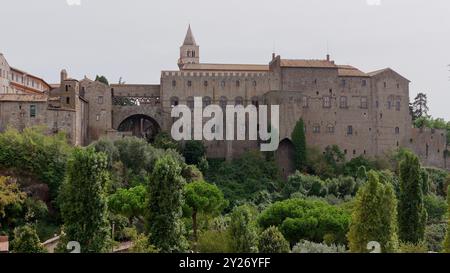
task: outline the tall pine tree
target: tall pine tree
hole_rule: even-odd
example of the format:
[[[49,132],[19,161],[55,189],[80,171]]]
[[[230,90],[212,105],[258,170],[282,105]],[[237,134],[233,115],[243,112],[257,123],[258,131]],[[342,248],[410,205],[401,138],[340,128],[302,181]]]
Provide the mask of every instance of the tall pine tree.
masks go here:
[[[401,242],[417,244],[423,242],[427,218],[426,210],[424,206],[423,185],[423,177],[421,174],[421,169],[418,157],[410,152],[408,152],[404,155],[404,159],[400,163],[399,169],[400,175],[400,188],[398,212],[399,238]]]
[[[295,148],[295,166],[297,170],[301,170],[305,169],[306,165],[307,155],[306,147],[306,143],[305,128],[303,119],[300,119],[296,124],[291,136],[293,144],[294,144]]]
[[[186,250],[186,241],[183,235],[184,226],[181,220],[182,215],[183,197],[183,189],[185,181],[181,174],[182,169],[179,163],[169,154],[157,160],[148,187],[148,204],[147,225],[150,236],[150,243],[156,246],[160,251],[165,253],[182,252]]]
[[[110,226],[108,220],[108,213],[106,193],[106,186],[109,180],[107,168],[107,156],[102,153],[97,153],[91,148],[86,149],[76,148],[68,165],[67,177],[62,186],[59,198],[62,218],[64,223],[63,229],[65,234],[62,241],[63,244],[69,241],[75,241],[79,242],[83,253],[90,252],[96,253],[109,251],[110,241]],[[64,244],[60,248],[65,249]]]
[[[352,215],[352,219],[348,236],[350,251],[360,253],[368,252],[367,246],[369,242],[374,241],[380,243],[382,252],[387,253],[395,252],[398,246],[397,227],[397,200],[392,186],[388,183],[384,184],[380,182],[379,175],[374,171],[368,171],[368,182],[357,192],[355,207]]]

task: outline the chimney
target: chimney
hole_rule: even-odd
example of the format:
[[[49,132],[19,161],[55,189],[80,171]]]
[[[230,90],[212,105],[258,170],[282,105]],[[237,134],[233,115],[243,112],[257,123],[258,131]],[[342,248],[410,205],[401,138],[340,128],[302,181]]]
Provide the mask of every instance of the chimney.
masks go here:
[[[330,61],[330,54],[327,54],[326,56],[326,60],[329,61]]]
[[[272,60],[275,60],[276,56],[275,52],[273,52],[272,55]]]

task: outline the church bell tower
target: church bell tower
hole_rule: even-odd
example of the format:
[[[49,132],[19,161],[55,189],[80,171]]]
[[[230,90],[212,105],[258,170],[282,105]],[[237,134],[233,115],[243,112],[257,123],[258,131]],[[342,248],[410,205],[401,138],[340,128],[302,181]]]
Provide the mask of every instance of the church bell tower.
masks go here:
[[[180,48],[180,57],[178,61],[178,65],[181,70],[185,64],[198,64],[200,61],[199,47],[196,42],[191,29],[190,25],[189,25],[186,36],[184,40],[183,44]]]

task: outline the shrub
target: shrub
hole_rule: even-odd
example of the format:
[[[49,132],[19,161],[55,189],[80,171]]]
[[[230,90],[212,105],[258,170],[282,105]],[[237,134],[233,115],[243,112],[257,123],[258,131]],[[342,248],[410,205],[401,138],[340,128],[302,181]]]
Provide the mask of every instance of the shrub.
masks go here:
[[[446,213],[447,211],[447,203],[444,198],[437,196],[433,194],[431,194],[424,197],[424,205],[428,215],[428,218],[429,222],[440,222]]]
[[[259,252],[262,253],[288,253],[290,249],[289,244],[286,240],[283,235],[278,229],[278,228],[272,226],[262,232],[259,238]]]
[[[347,253],[347,251],[344,245],[337,245],[333,244],[329,245],[322,243],[317,243],[303,240],[295,245],[292,250],[292,253]]]
[[[350,219],[350,215],[343,210],[330,205],[324,202],[300,199],[289,199],[284,201],[274,203],[263,211],[259,218],[259,223],[262,228],[267,228],[271,226],[278,227],[286,239],[292,244],[304,239],[316,242],[322,242],[326,234],[333,234],[337,243],[346,243],[345,236],[348,230]]]
[[[447,225],[444,223],[438,223],[440,224],[435,224],[429,225],[426,227],[425,234],[425,240],[428,250],[434,252],[441,252],[443,249],[443,241],[444,241],[447,228]]]

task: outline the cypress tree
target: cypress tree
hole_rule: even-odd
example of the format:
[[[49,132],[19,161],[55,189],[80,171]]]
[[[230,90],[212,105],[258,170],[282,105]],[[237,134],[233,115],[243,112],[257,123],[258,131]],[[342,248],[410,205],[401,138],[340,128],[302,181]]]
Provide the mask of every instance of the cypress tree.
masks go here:
[[[186,248],[186,241],[183,235],[184,226],[181,221],[183,201],[183,189],[185,181],[181,174],[182,169],[179,163],[170,155],[166,155],[157,160],[148,186],[148,204],[147,225],[150,236],[150,244],[155,245],[162,253],[183,252]]]
[[[102,153],[97,153],[91,148],[86,149],[76,148],[69,163],[67,177],[62,186],[59,197],[60,201],[61,213],[64,224],[63,228],[65,235],[61,241],[63,244],[69,241],[75,241],[79,242],[83,253],[90,252],[96,253],[109,251],[110,241],[110,228],[108,220],[108,213],[106,191],[106,186],[109,181],[107,166],[107,156]],[[66,247],[62,244],[61,249]]]
[[[369,242],[374,241],[380,243],[383,253],[395,252],[398,246],[397,231],[397,202],[393,188],[390,184],[381,184],[378,173],[374,171],[368,171],[368,182],[357,192],[355,207],[352,215],[352,219],[348,236],[350,251],[360,253],[368,252],[367,246]]]
[[[293,144],[294,144],[295,148],[295,166],[297,170],[303,170],[306,166],[307,154],[306,147],[306,143],[305,128],[303,119],[300,119],[296,124],[291,136]]]
[[[408,151],[405,155],[399,166],[400,176],[400,188],[398,214],[399,236],[401,242],[417,244],[423,241],[424,237],[427,218],[426,210],[424,206],[423,185],[423,177],[418,157]]]

